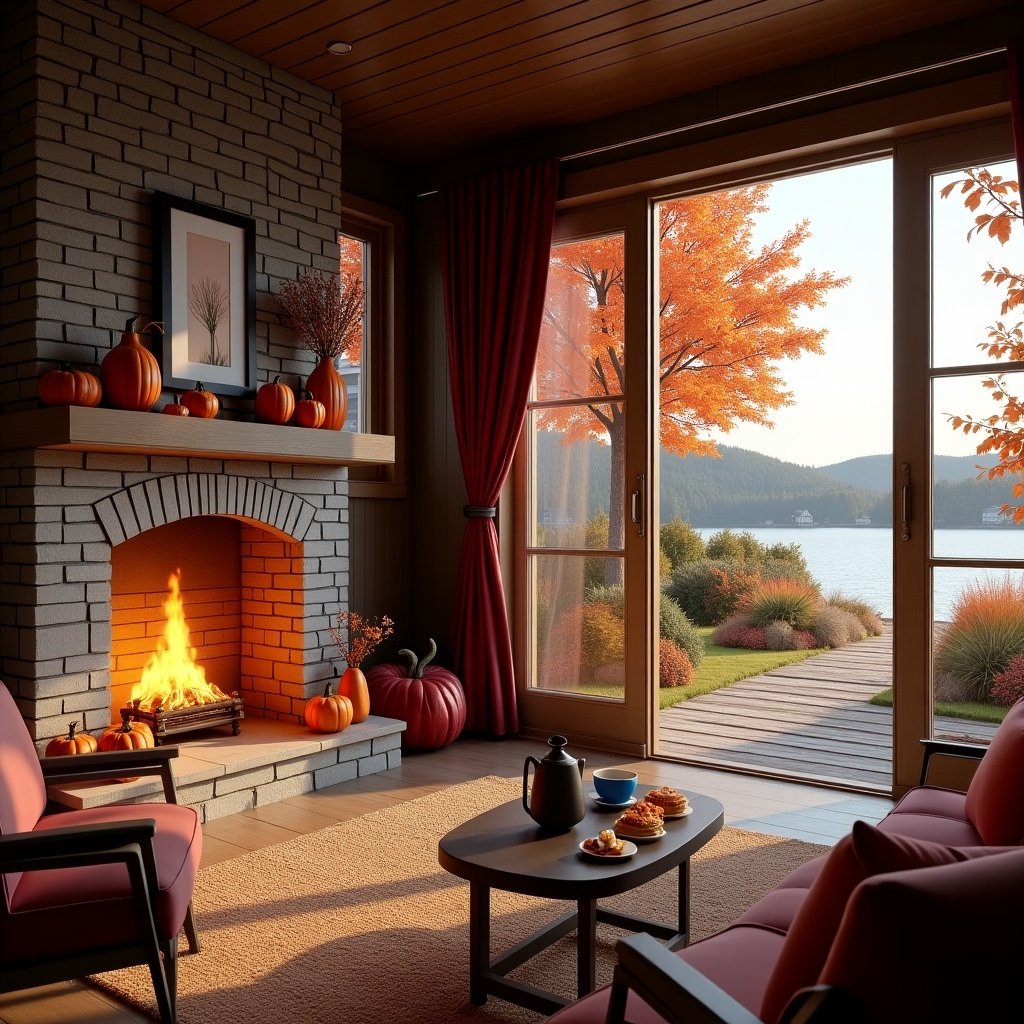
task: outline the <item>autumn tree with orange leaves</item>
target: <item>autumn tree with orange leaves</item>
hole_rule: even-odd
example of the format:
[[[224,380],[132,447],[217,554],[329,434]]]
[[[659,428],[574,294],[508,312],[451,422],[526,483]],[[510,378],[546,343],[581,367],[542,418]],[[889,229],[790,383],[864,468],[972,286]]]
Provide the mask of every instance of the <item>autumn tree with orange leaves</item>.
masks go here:
[[[767,210],[771,183],[664,202],[657,208],[660,241],[659,348],[659,393],[661,445],[676,454],[718,455],[710,430],[727,431],[741,422],[771,425],[770,412],[793,402],[776,364],[821,350],[826,331],[798,324],[798,312],[823,305],[829,292],[848,283],[848,279],[812,270],[797,274],[799,248],[810,235],[808,220],[801,221],[774,242],[755,249],[752,236],[756,216]],[[624,264],[621,234],[558,245],[553,249],[534,393],[538,401],[591,400],[541,409],[538,426],[563,432],[567,443],[593,437],[611,446],[608,547],[621,547],[625,536],[624,479]]]
[[[1000,462],[978,475],[989,479],[1024,474],[1024,402],[1009,390],[1006,375],[998,373],[982,382],[994,401],[1002,405],[1000,411],[987,417],[949,416],[952,426],[969,435],[983,434],[976,450],[978,454],[995,454]],[[965,177],[945,186],[940,195],[945,199],[959,188],[966,208],[975,214],[974,224],[966,235],[968,240],[984,232],[1005,246],[1014,229],[1024,217],[1019,196],[1019,183],[982,169],[964,170]],[[1024,324],[1000,319],[988,328],[987,339],[976,346],[988,356],[999,361],[1024,361]],[[1006,291],[1000,309],[1000,316],[1005,318],[1016,308],[1024,305],[1024,273],[989,264],[981,279]],[[1005,503],[1002,507],[1003,514],[1012,514],[1015,524],[1024,521],[1024,506]],[[1024,493],[1024,483],[1016,482],[1013,486],[1013,497],[1020,498]]]

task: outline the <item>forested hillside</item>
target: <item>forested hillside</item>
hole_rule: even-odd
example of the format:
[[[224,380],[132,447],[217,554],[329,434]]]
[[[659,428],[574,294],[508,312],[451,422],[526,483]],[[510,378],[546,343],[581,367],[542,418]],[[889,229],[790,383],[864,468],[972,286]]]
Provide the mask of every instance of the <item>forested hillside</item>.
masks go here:
[[[776,525],[789,525],[797,511],[808,510],[818,525],[849,526],[859,516],[869,516],[873,526],[892,525],[889,456],[872,456],[818,469],[802,466],[739,448],[720,446],[721,459],[663,455],[661,463],[661,521],[678,517],[698,527],[753,527],[770,521]],[[538,437],[538,504],[541,518],[551,522],[578,522],[608,508],[610,449],[591,441],[564,445],[560,434],[543,431]],[[982,509],[1011,500],[1010,481],[975,481],[974,459],[943,457],[937,464],[938,474],[950,478],[935,485],[936,525],[955,527],[980,527]],[[851,467],[850,478],[886,482],[877,488],[859,487],[832,477],[833,472],[843,475],[843,467]],[[575,496],[585,497],[585,507],[575,507]]]
[[[889,453],[861,457],[834,464],[818,467],[818,471],[831,479],[855,488],[881,492],[890,490],[892,478],[892,457]],[[978,466],[991,466],[996,462],[992,457],[970,456],[959,457],[939,455],[935,457],[933,471],[937,481],[962,482],[977,477]]]

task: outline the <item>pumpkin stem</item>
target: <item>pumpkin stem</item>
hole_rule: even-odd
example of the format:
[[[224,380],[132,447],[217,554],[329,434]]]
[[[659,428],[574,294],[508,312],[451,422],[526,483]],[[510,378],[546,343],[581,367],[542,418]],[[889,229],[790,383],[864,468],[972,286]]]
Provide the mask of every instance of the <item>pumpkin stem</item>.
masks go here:
[[[74,739],[75,733],[79,723],[76,721],[74,721],[69,724],[68,739],[70,740]]]
[[[418,658],[414,651],[407,649],[402,649],[397,653],[400,657],[405,658],[408,662],[407,677],[414,678],[418,678],[416,670],[418,665]]]
[[[203,382],[197,381],[196,385],[194,390],[201,392],[205,390],[205,386]]]
[[[422,678],[424,669],[433,659],[436,655],[437,651],[437,646],[434,640],[431,638],[429,639],[430,649],[426,655],[417,663],[415,674],[415,678]]]
[[[331,691],[332,681],[328,680],[325,685],[324,696],[325,698],[331,696]]]

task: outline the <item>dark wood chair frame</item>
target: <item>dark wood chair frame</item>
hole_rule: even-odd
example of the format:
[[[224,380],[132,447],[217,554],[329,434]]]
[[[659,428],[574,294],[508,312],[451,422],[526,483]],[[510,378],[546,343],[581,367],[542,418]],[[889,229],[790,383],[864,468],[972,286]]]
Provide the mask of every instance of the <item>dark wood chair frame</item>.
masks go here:
[[[975,744],[926,738],[919,741],[924,748],[924,754],[919,782],[920,787],[926,785],[931,757],[937,755],[980,760],[988,748],[987,744]]]
[[[0,836],[0,873],[21,872],[122,862],[127,869],[141,936],[138,941],[67,956],[42,959],[12,967],[0,963],[0,992],[8,992],[135,965],[149,966],[162,1024],[174,1024],[176,1017],[177,959],[177,936],[163,941],[157,932],[154,908],[158,887],[153,841],[156,828],[155,819],[142,817],[145,805],[140,805],[140,818]],[[43,758],[40,765],[47,784],[109,780],[130,773],[134,776],[160,776],[166,803],[178,803],[170,762],[179,755],[177,746]],[[201,951],[190,902],[183,926],[191,954]]]

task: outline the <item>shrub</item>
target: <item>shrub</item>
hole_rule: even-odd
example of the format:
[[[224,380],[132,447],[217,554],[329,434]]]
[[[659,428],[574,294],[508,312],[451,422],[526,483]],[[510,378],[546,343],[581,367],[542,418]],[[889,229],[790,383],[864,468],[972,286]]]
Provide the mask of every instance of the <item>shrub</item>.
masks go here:
[[[594,603],[572,609],[562,614],[551,629],[542,660],[542,671],[555,682],[569,686],[585,676],[590,676],[603,667],[624,661],[624,641],[622,620],[610,604]],[[578,666],[575,658],[579,651]]]
[[[794,649],[799,650],[806,650],[815,648],[818,642],[812,631],[795,630],[793,634],[794,645]]]
[[[1011,706],[1024,696],[1024,656],[1018,655],[1010,661],[1005,669],[994,677],[991,692],[992,702],[1003,706]]]
[[[795,631],[787,621],[777,620],[764,625],[766,648],[772,651],[783,651],[795,649]]]
[[[817,646],[829,648],[839,648],[846,644],[863,638],[864,630],[858,618],[844,609],[831,605],[824,605],[818,611],[811,628]]]
[[[739,613],[730,617],[716,628],[712,636],[712,642],[718,646],[727,647],[736,647],[757,650],[764,650],[768,648],[764,629],[752,626],[747,616]]]
[[[686,563],[698,561],[707,557],[703,539],[694,528],[677,517],[670,522],[663,525],[660,531],[660,548],[669,560],[671,571]]]
[[[713,560],[757,564],[765,558],[765,549],[750,532],[737,534],[728,528],[711,535],[706,544],[706,557]]]
[[[799,544],[795,543],[786,544],[778,542],[765,547],[762,562],[772,561],[784,563],[794,570],[792,574],[801,579],[810,578],[805,558]]]
[[[937,671],[946,673],[965,682],[971,700],[985,701],[989,699],[994,677],[1003,672],[1016,655],[1024,653],[1024,581],[1007,576],[1001,579],[981,581],[966,586],[954,603],[952,619],[935,644],[934,664]]]
[[[758,564],[758,571],[763,579],[795,579],[809,584],[817,588],[817,585],[804,564],[796,562],[772,557],[767,557]]]
[[[662,637],[659,643],[659,683],[661,687],[672,687],[687,686],[693,679],[693,667],[685,651],[670,640]]]
[[[948,673],[936,671],[933,678],[934,700],[938,702],[957,704],[967,703],[971,700],[971,696],[968,685],[962,680],[952,676]]]
[[[742,605],[752,625],[763,628],[770,623],[781,621],[796,629],[809,629],[814,621],[816,610],[820,602],[818,591],[811,585],[796,579],[764,580],[751,592]]]
[[[828,604],[841,608],[855,615],[859,620],[868,636],[879,636],[884,633],[885,627],[879,613],[866,602],[860,599],[846,596],[835,590],[826,599]]]

